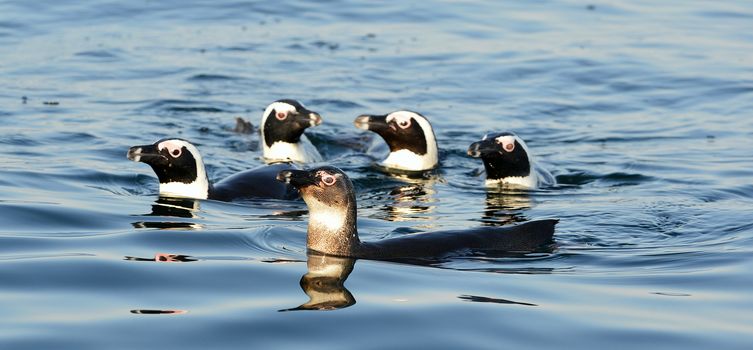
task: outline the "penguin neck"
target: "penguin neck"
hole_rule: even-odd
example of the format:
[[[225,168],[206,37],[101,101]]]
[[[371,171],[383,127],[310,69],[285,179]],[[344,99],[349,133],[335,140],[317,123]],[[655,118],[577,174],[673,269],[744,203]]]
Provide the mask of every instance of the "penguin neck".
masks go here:
[[[409,150],[405,149],[400,149],[402,150],[391,151],[386,159],[384,159],[381,164],[386,167],[404,170],[417,171],[429,170],[435,167],[438,163],[438,159],[436,149],[429,149],[426,154],[420,155]]]
[[[357,250],[361,244],[357,231],[357,213],[354,196],[350,196],[349,200],[341,206],[335,207],[321,202],[317,199],[303,195],[309,209],[309,219],[307,237],[307,248],[310,250],[330,255],[343,256],[352,256]]]
[[[268,146],[265,142],[264,145],[263,154],[264,158],[272,160],[286,160],[302,162],[305,161],[306,155],[301,146],[300,142],[294,142],[294,143],[282,141],[277,141]]]
[[[493,159],[492,160],[484,159],[483,161],[487,176],[486,183],[487,185],[492,186],[502,184],[509,184],[532,188],[536,187],[538,180],[536,174],[532,171],[530,163],[528,159],[523,159],[513,164],[504,164]]]
[[[531,164],[527,158],[520,158],[522,159],[517,159],[513,162],[505,162],[494,159],[484,159],[483,162],[487,175],[487,180],[500,180],[509,177],[526,177],[531,175]]]
[[[160,196],[202,199],[207,199],[209,196],[211,185],[208,179],[203,163],[197,160],[196,178],[192,182],[180,181],[168,181],[164,182],[160,181],[159,192]]]

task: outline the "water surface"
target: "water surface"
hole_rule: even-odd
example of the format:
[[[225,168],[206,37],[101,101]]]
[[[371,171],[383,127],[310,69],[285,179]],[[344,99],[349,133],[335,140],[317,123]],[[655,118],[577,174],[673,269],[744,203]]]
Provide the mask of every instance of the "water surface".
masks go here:
[[[752,289],[753,198],[753,55],[753,4],[744,1],[614,2],[542,1],[521,3],[463,2],[383,3],[282,1],[271,3],[199,1],[98,1],[7,1],[0,4],[0,308],[0,345],[10,349],[38,348],[79,349],[140,347],[199,348],[502,348],[750,348],[753,344]],[[526,255],[463,257],[417,265],[307,257],[305,247],[306,207],[301,202],[273,201],[222,202],[158,200],[156,180],[148,167],[125,159],[127,147],[171,136],[188,138],[201,148],[212,180],[261,164],[258,135],[233,133],[235,116],[258,123],[265,105],[279,98],[296,98],[323,116],[325,123],[308,133],[328,161],[346,170],[358,188],[360,233],[368,241],[421,231],[507,224],[542,218],[560,218],[553,250]],[[352,127],[352,120],[362,113],[384,113],[401,108],[417,110],[430,118],[438,135],[442,168],[426,180],[409,180],[388,176],[371,167],[374,157],[363,153],[373,136]],[[465,156],[467,146],[488,131],[515,130],[557,179],[559,185],[530,192],[486,190],[479,161]],[[317,280],[316,272],[329,266],[340,273]]]

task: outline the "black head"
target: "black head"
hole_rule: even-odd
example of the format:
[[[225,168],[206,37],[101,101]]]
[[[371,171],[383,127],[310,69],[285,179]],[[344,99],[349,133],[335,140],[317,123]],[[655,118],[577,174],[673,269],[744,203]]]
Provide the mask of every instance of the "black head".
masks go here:
[[[169,138],[160,140],[150,145],[133,146],[129,150],[127,156],[129,160],[146,163],[151,166],[160,181],[160,193],[164,195],[193,198],[207,198],[209,185],[201,156],[197,148],[188,141],[175,138]]]
[[[354,123],[357,128],[374,132],[381,136],[389,146],[390,152],[394,152],[402,150],[408,150],[418,155],[430,155],[430,153],[437,153],[436,141],[432,127],[426,118],[420,114],[415,112],[401,110],[385,115],[362,115],[356,118]]]
[[[508,177],[524,177],[531,174],[531,163],[527,148],[523,140],[511,132],[499,132],[501,133],[488,134],[480,141],[475,142],[470,145],[467,152],[469,156],[482,159],[489,180],[502,179]]]
[[[305,129],[309,127],[316,126],[322,123],[322,117],[317,113],[309,110],[297,101],[289,99],[283,99],[274,102],[267,107],[262,118],[261,127],[263,141],[266,147],[270,147],[276,142],[298,143]]]

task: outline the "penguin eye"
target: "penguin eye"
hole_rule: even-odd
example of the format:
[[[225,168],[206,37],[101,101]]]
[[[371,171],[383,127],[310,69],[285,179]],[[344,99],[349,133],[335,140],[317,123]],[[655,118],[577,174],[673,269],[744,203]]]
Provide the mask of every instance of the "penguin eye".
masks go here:
[[[177,148],[170,151],[171,156],[173,156],[175,158],[181,157],[180,156],[182,152],[181,149]]]
[[[398,126],[402,129],[406,129],[407,128],[411,125],[411,121],[409,119],[407,120],[403,120],[398,122]]]
[[[329,186],[333,185],[336,181],[336,180],[335,176],[327,174],[325,174],[321,176],[321,180],[325,185]]]
[[[515,144],[511,142],[503,142],[503,144],[502,145],[504,150],[508,152],[512,152],[515,148]]]
[[[275,115],[278,120],[285,120],[287,117],[287,113],[283,112],[277,112],[276,115]]]

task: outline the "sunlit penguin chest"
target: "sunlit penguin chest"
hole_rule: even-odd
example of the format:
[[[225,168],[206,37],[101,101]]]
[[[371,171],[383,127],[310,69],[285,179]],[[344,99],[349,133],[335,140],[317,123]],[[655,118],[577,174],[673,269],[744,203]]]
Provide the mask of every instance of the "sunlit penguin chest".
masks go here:
[[[529,188],[536,188],[539,182],[537,177],[535,173],[527,176],[510,176],[498,179],[486,179],[486,186],[496,186],[504,184],[513,185]]]
[[[201,181],[197,180],[195,182],[189,183],[176,182],[160,183],[159,191],[160,195],[172,197],[207,199],[208,197],[208,182],[201,183]]]
[[[382,161],[381,164],[386,167],[394,168],[403,170],[418,171],[430,169],[436,166],[437,162],[438,162],[436,154],[432,154],[432,152],[422,155],[420,155],[405,149],[394,151],[395,152],[390,152],[387,158]]]
[[[275,142],[270,146],[265,146],[264,156],[266,159],[277,160],[287,160],[306,163],[322,161],[322,157],[313,145],[302,137],[299,143],[292,143],[280,141]]]

